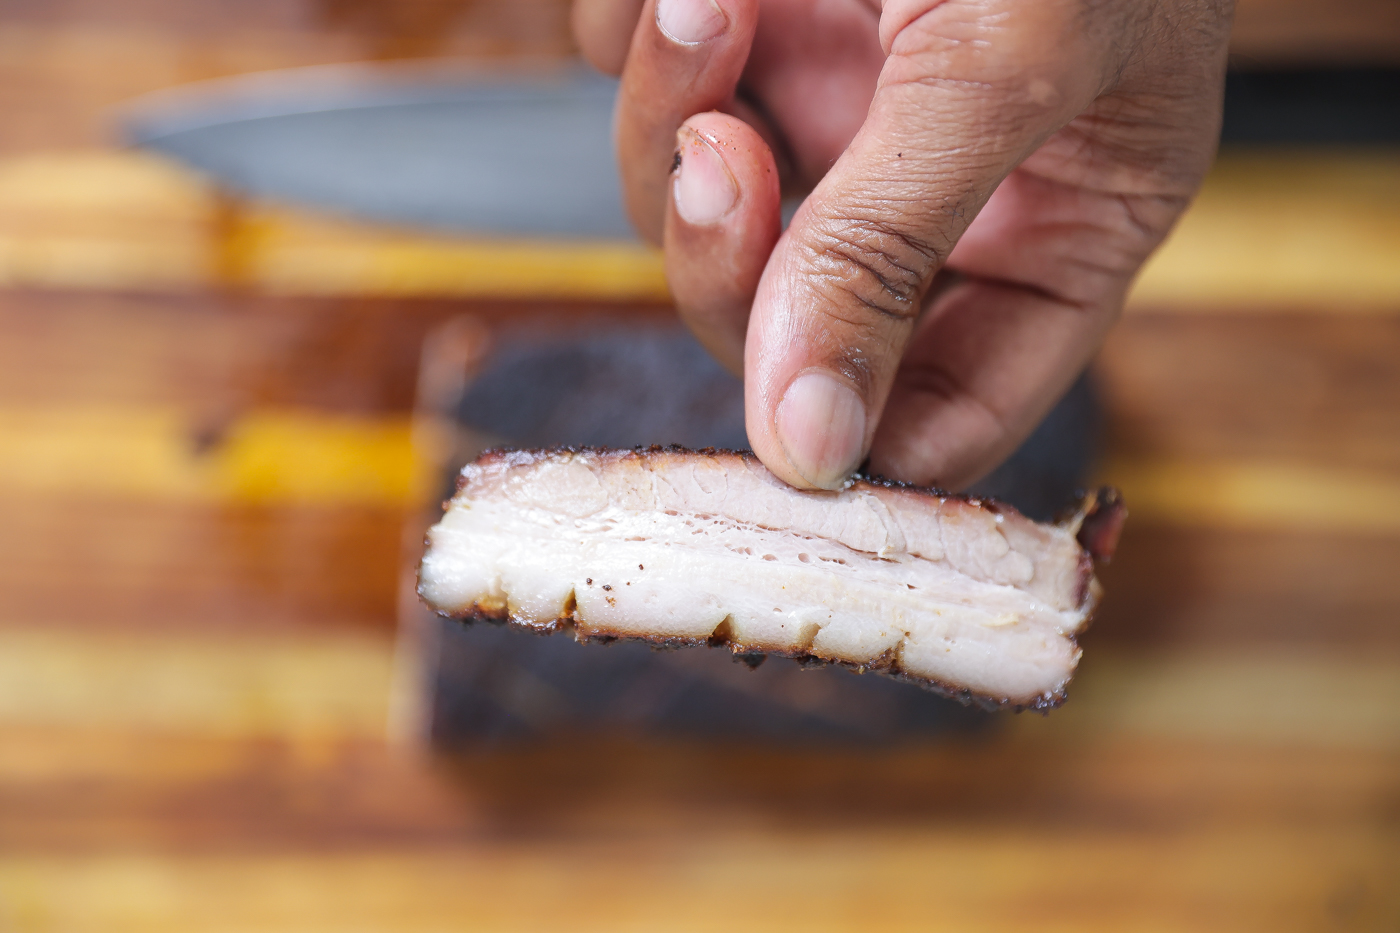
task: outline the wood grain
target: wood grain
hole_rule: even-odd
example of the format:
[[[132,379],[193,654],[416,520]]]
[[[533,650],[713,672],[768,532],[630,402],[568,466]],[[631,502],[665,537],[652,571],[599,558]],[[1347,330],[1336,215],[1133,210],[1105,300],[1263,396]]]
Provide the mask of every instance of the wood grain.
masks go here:
[[[400,296],[666,302],[667,294],[660,253],[632,241],[545,241],[473,238],[416,232],[224,197],[189,172],[150,155],[99,152],[34,154],[0,161],[0,284],[18,287],[177,291],[219,288],[287,295]],[[1400,273],[1392,259],[1400,243],[1400,159],[1393,154],[1315,151],[1223,154],[1195,202],[1161,250],[1147,263],[1130,297],[1129,308],[1212,314],[1293,311],[1393,315],[1400,306]]]
[[[289,627],[316,626],[389,629],[393,624],[403,510],[340,505],[315,507],[167,503],[92,499],[70,494],[60,497],[0,497],[0,623],[42,626],[110,627],[114,629],[230,629],[252,633]]]
[[[229,0],[146,0],[118,3],[78,0],[59,3],[7,0],[0,10],[0,106],[8,118],[0,123],[0,154],[108,146],[116,142],[112,108],[137,95],[172,85],[254,71],[381,58],[430,56],[490,59],[505,56],[561,57],[572,53],[565,0],[511,0],[507,2],[466,2],[462,0],[405,0],[389,4],[365,0],[255,0],[246,3]]]
[[[1051,833],[1016,835],[980,832],[818,833],[786,842],[756,833],[685,843],[662,841],[631,848],[566,845],[505,846],[482,852],[191,857],[136,854],[0,862],[0,880],[24,929],[297,930],[322,927],[422,931],[462,926],[498,930],[715,930],[744,925],[766,930],[841,930],[868,924],[891,930],[1043,930],[1224,931],[1385,930],[1396,918],[1388,888],[1395,857],[1388,841],[1370,828],[1139,834],[1102,840]],[[1006,877],[1029,879],[1025,886],[1008,893]],[[1309,852],[1283,844],[1301,840]]]
[[[1227,308],[1235,313],[1328,312],[1393,314],[1400,305],[1400,270],[1392,259],[1400,247],[1400,156],[1393,151],[1222,151],[1196,198],[1156,254],[1146,263],[1129,297],[1128,309],[1169,309],[1179,312],[1217,313]]]
[[[1238,65],[1248,67],[1373,64],[1392,66],[1400,62],[1400,9],[1388,0],[1348,0],[1330,3],[1322,0],[1238,0],[1231,40],[1231,50]]]
[[[7,0],[0,9],[0,105],[8,118],[0,123],[0,154],[109,145],[114,141],[110,108],[141,93],[185,82],[257,70],[369,59],[426,56],[565,56],[572,53],[565,0],[400,0],[390,3],[367,0],[185,0],[142,0],[138,2]],[[1390,0],[1242,0],[1237,11],[1233,50],[1255,66],[1366,61],[1395,62],[1400,54],[1400,23]]]
[[[133,500],[280,503],[366,504],[390,507],[420,504],[442,486],[435,463],[422,466],[414,454],[415,431],[409,417],[348,417],[293,410],[253,410],[243,412],[210,430],[176,409],[119,407],[99,405],[0,409],[0,486],[11,493],[60,495],[78,488],[88,496],[113,496]]]
[[[1394,535],[1290,531],[1273,528],[1247,530],[1128,521],[1119,558],[1101,574],[1108,597],[1084,644],[1121,643],[1154,649],[1167,645],[1326,644],[1371,646],[1389,651],[1398,645],[1396,619],[1400,617],[1400,584],[1393,569],[1400,564],[1400,543]]]
[[[1400,376],[1394,364],[1400,356],[1400,321],[1391,318],[1276,315],[1256,319],[1222,316],[1185,318],[1169,313],[1129,315],[1111,332],[1096,365],[1116,454],[1137,458],[1169,456],[1215,460],[1268,460],[1368,470],[1396,475],[1400,470]]]
[[[427,332],[464,313],[496,328],[537,330],[585,320],[662,324],[676,320],[671,307],[654,303],[603,303],[578,300],[542,301],[478,301],[370,298],[362,296],[292,298],[217,291],[185,295],[121,294],[75,290],[0,290],[0,406],[107,404],[122,407],[174,407],[189,413],[198,430],[217,433],[220,423],[247,409],[297,409],[350,414],[401,415],[412,411],[421,346]]]
[[[115,759],[69,781],[36,775],[0,782],[0,797],[17,817],[5,823],[0,895],[20,929],[303,929],[310,926],[405,930],[481,924],[496,929],[834,929],[876,922],[888,929],[1043,929],[1246,930],[1383,929],[1398,916],[1392,885],[1398,850],[1387,821],[1397,775],[1394,754],[1263,751],[1189,742],[1012,743],[871,753],[817,754],[621,745],[544,749],[465,760],[433,777],[364,746],[336,746],[311,759],[266,742],[212,749],[207,742],[139,741],[97,747]],[[8,734],[5,743],[62,758],[83,738]]]

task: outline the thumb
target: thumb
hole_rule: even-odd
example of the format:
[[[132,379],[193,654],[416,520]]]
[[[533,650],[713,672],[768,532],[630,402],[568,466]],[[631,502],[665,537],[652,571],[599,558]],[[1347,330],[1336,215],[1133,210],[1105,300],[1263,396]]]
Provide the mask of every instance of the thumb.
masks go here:
[[[1084,28],[1081,0],[1050,0],[1037,4],[968,0],[890,1],[883,8],[881,31],[887,57],[867,119],[852,143],[801,207],[770,257],[755,298],[745,349],[746,413],[750,442],[760,458],[777,476],[798,487],[838,488],[866,457],[901,357],[933,281],[960,236],[1007,173],[1093,101],[1105,81],[1103,69],[1092,64],[1107,58]]]

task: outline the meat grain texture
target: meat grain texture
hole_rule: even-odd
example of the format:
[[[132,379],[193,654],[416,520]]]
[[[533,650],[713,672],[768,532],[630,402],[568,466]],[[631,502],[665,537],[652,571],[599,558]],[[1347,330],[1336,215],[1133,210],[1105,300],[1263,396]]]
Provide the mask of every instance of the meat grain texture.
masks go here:
[[[493,451],[465,467],[441,521],[431,529],[420,571],[420,595],[434,610],[461,619],[507,621],[543,632],[570,630],[581,640],[624,637],[671,645],[726,644],[738,654],[770,653],[879,671],[982,705],[1045,709],[1061,703],[1081,653],[1074,636],[1085,628],[1099,593],[1087,540],[1099,557],[1110,553],[1124,514],[1114,495],[1089,496],[1074,517],[1054,526],[1032,522],[1007,505],[862,478],[840,492],[800,491],[779,481],[750,453],[655,448],[638,450]]]

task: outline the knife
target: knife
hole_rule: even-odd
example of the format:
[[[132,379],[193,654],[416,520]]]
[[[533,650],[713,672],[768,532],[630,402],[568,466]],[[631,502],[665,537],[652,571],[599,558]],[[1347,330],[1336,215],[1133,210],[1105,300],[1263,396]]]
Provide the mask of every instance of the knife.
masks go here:
[[[449,63],[410,66],[367,63],[279,70],[197,83],[160,91],[129,103],[118,118],[130,143],[168,155],[208,175],[235,193],[330,210],[361,218],[469,234],[537,237],[635,239],[623,205],[610,126],[617,82],[578,67],[525,71],[518,69],[486,70]]]

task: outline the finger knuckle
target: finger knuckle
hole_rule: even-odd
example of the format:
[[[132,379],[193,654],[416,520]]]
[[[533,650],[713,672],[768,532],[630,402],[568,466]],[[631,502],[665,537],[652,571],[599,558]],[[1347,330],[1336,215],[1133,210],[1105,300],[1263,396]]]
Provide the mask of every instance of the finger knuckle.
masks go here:
[[[812,244],[812,266],[814,275],[829,287],[851,298],[859,306],[880,317],[900,321],[912,320],[919,312],[923,296],[934,273],[946,257],[925,238],[899,223],[875,218],[832,220],[820,225]]]

